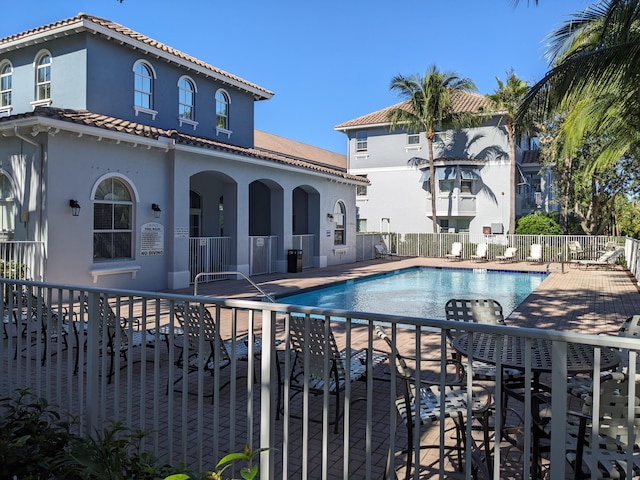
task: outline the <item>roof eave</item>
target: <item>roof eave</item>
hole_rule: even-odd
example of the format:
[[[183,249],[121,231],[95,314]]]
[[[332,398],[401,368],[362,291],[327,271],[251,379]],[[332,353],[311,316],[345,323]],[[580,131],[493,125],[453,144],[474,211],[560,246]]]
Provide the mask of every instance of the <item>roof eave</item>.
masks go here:
[[[102,35],[109,39],[114,39],[121,43],[146,52],[164,60],[192,70],[245,92],[252,94],[255,101],[271,99],[275,93],[265,90],[259,89],[225,76],[155,47],[134,39],[126,35],[96,23],[86,18],[80,18],[71,23],[50,28],[45,31],[32,33],[27,37],[22,37],[0,44],[0,53],[17,49],[22,47],[44,42],[50,39],[86,31]]]

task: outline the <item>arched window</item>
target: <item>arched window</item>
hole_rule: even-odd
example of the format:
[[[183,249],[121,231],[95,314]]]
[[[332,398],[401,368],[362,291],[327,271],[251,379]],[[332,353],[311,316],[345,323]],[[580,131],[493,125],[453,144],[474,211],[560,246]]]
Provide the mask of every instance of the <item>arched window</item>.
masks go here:
[[[216,107],[216,129],[225,133],[230,133],[229,128],[229,106],[230,102],[228,94],[223,90],[218,90],[215,95]]]
[[[178,86],[179,88],[179,118],[190,120],[194,120],[194,111],[195,89],[193,83],[188,79],[183,77],[180,81]]]
[[[15,197],[13,183],[10,177],[0,170],[0,234],[6,235],[7,233],[14,232],[15,228],[15,220],[16,214]]]
[[[0,62],[0,113],[4,111],[9,111],[12,104],[12,79],[13,69],[11,64],[8,60],[4,62]]]
[[[335,223],[334,232],[334,245],[346,245],[346,207],[342,201],[337,201],[334,207],[333,218]]]
[[[115,177],[109,177],[101,182],[96,189],[93,200],[94,200],[94,260],[127,259],[132,258],[133,240],[133,199],[130,188],[122,179]]]
[[[178,82],[178,92],[179,96],[178,101],[178,117],[181,125],[187,123],[194,126],[194,130],[197,123],[195,120],[195,97],[196,91],[195,83],[189,78],[183,75]]]
[[[35,98],[36,102],[48,102],[51,98],[51,70],[52,60],[51,56],[48,52],[44,52],[37,57],[36,64],[36,87]]]
[[[136,115],[141,112],[151,114],[154,120],[157,113],[153,108],[153,82],[156,77],[153,68],[147,62],[139,61],[134,64],[134,110],[136,111]]]

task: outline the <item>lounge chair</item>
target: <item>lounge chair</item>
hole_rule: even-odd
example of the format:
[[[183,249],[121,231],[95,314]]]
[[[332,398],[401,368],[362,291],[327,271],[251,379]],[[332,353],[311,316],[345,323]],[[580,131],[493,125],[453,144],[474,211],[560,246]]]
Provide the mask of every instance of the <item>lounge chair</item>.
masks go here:
[[[542,252],[542,245],[540,244],[532,244],[530,247],[530,255],[526,258],[527,262],[534,263],[540,263],[543,261]]]
[[[612,251],[608,251],[604,253],[599,257],[595,260],[583,260],[579,261],[579,265],[587,269],[591,266],[598,267],[603,267],[608,268],[613,267],[624,253],[624,248],[620,247]]]
[[[388,250],[384,245],[380,244],[374,246],[376,254],[376,258],[388,258],[386,257],[392,258],[397,255],[388,251]]]
[[[185,362],[188,369],[188,373],[197,372],[201,369],[210,373],[212,377],[223,368],[228,366],[239,360],[247,360],[250,355],[249,337],[245,335],[229,340],[223,340],[220,336],[219,328],[208,309],[203,305],[195,303],[188,304],[176,303],[173,309],[179,325],[186,334],[175,338],[175,345],[183,350],[176,363],[181,369]],[[258,355],[261,351],[262,342],[260,337],[254,337],[252,348],[254,355]],[[211,395],[213,404],[215,395],[216,383],[213,381],[213,390]],[[178,378],[174,383],[174,385],[182,379]]]
[[[310,393],[316,395],[324,395],[325,389],[334,396],[336,402],[334,423],[334,432],[338,434],[338,423],[341,415],[340,410],[341,399],[340,394],[345,388],[346,383],[363,379],[369,373],[368,369],[369,361],[372,369],[385,362],[387,358],[386,353],[374,352],[366,348],[350,350],[350,357],[347,357],[347,350],[339,350],[332,330],[327,326],[324,319],[317,319],[307,316],[289,315],[289,329],[291,348],[295,355],[290,374],[290,387],[294,394],[305,392],[307,387]],[[326,358],[330,370],[325,374],[325,364]],[[327,376],[328,384],[324,381]]]
[[[567,243],[567,245],[569,251],[570,261],[575,261],[579,260],[584,259],[585,255],[585,251],[579,242],[575,241],[571,241]]]
[[[516,247],[508,247],[503,254],[504,255],[499,255],[495,257],[496,260],[501,263],[506,263],[515,261],[516,257],[517,249]]]
[[[479,243],[477,246],[475,254],[471,255],[471,260],[475,262],[486,261],[488,260],[487,253],[488,245],[485,243]]]
[[[481,385],[474,386],[472,393],[467,390],[462,365],[458,361],[450,359],[444,361],[450,374],[445,381],[443,390],[438,379],[429,380],[424,374],[432,369],[439,371],[443,364],[443,360],[439,358],[420,358],[421,378],[415,376],[417,360],[400,354],[397,349],[396,343],[381,326],[376,325],[376,334],[385,341],[390,349],[394,364],[395,376],[401,386],[401,390],[395,401],[398,416],[407,429],[406,448],[402,453],[407,454],[405,480],[409,480],[412,474],[415,435],[414,429],[418,423],[419,427],[433,426],[448,419],[453,420],[455,432],[454,441],[443,448],[456,450],[458,462],[461,469],[464,448],[472,448],[464,442],[467,418],[469,412],[467,402],[471,398],[470,408],[472,419],[479,423],[484,433],[485,449],[489,442],[489,419],[492,403],[492,396],[490,390]],[[396,478],[397,474],[391,477],[391,471],[396,452],[389,451],[387,467],[384,478]],[[432,444],[420,444],[419,449],[434,448],[441,448],[442,438]]]
[[[445,260],[462,260],[462,243],[460,242],[454,242],[452,245],[450,253],[446,254],[445,256]]]
[[[130,316],[120,316],[120,304],[116,308],[116,312],[110,305],[108,299],[104,295],[100,295],[98,300],[97,311],[99,326],[99,335],[100,339],[106,338],[106,352],[110,358],[110,363],[108,375],[108,383],[111,383],[115,370],[116,356],[119,356],[124,362],[129,361],[127,357],[131,348],[154,344],[156,336],[149,331],[143,330],[142,321],[140,317]],[[91,308],[88,296],[84,296],[83,303],[85,312],[89,315]],[[87,325],[76,325],[76,328],[87,330]],[[121,304],[124,306],[125,302]]]
[[[637,392],[640,385],[626,374],[615,372],[607,379],[602,381],[596,402],[592,395],[585,397],[581,414],[575,419],[570,417],[567,429],[567,459],[574,470],[574,478],[637,478],[640,474],[640,421],[640,402]],[[593,425],[591,421],[594,416],[599,421]],[[600,407],[593,416],[596,406]],[[592,437],[595,428],[596,438]]]

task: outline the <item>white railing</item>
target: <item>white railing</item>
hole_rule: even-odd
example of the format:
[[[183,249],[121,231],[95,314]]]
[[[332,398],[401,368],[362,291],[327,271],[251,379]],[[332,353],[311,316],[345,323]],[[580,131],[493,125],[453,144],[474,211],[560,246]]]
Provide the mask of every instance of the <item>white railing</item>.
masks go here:
[[[568,243],[572,241],[579,241],[588,258],[597,258],[604,249],[606,243],[612,241],[621,247],[625,245],[624,237],[606,236],[566,235],[513,235],[454,233],[440,233],[436,234],[420,233],[399,233],[395,232],[390,234],[391,238],[389,250],[401,256],[414,257],[430,257],[443,258],[450,250],[453,242],[463,242],[463,258],[469,259],[476,251],[477,243],[488,243],[488,259],[492,261],[497,255],[502,255],[507,247],[512,246],[518,248],[516,261],[525,261],[530,254],[530,245],[538,243],[542,245],[544,263],[554,262],[569,261]],[[358,252],[358,259],[374,258],[373,245],[362,243],[363,252]],[[358,234],[359,238],[367,234]]]
[[[250,250],[250,276],[255,275],[271,273],[277,271],[276,265],[278,253],[278,236],[249,236]]]
[[[292,235],[292,249],[302,250],[302,268],[310,268],[314,266],[314,251],[315,235],[311,234],[306,234],[304,235]]]
[[[257,302],[100,289],[0,280],[0,299],[5,305],[6,336],[0,343],[0,398],[24,388],[77,417],[76,432],[89,435],[111,421],[120,421],[128,428],[150,431],[142,446],[170,464],[185,463],[189,468],[201,471],[212,468],[224,454],[241,450],[244,446],[269,448],[260,455],[260,478],[264,480],[296,478],[381,478],[385,468],[387,450],[398,452],[406,440],[406,428],[395,421],[396,379],[389,362],[369,372],[365,382],[346,383],[338,403],[325,387],[324,394],[313,396],[309,376],[298,376],[303,389],[296,396],[292,373],[297,367],[289,333],[291,315],[304,317],[305,329],[313,322],[324,320],[324,332],[334,331],[337,344],[347,355],[363,348],[390,353],[386,344],[375,336],[374,325],[383,323],[400,353],[412,357],[427,357],[440,359],[440,366],[431,372],[436,382],[444,382],[445,363],[452,354],[445,332],[456,324],[450,322]],[[549,478],[565,478],[566,360],[567,342],[595,344],[595,366],[591,372],[597,379],[599,349],[609,347],[622,349],[629,365],[634,365],[640,340],[602,335],[587,335],[505,326],[465,324],[465,332],[482,332],[497,335],[496,352],[505,347],[500,339],[505,335],[524,338],[529,348],[538,337],[553,343],[554,367],[547,382],[559,396],[554,394]],[[175,313],[176,305],[192,305],[199,314],[194,343],[184,349],[186,341]],[[431,468],[432,477],[447,478],[453,468],[441,453],[427,460],[417,452],[418,468]],[[223,338],[228,353],[243,360],[224,363],[218,355],[209,363],[179,361],[219,351]],[[205,309],[209,311],[219,333],[210,345],[206,340]],[[523,411],[525,431],[532,426],[531,392],[526,390]],[[452,443],[451,433],[432,427],[428,433],[443,445]],[[331,357],[324,356],[324,385],[330,385]],[[525,472],[530,466],[527,453],[511,467]],[[493,463],[500,479],[503,451],[498,448]],[[493,393],[497,412],[501,408],[500,378]],[[306,370],[314,359],[307,352],[297,357]],[[341,413],[337,434],[331,421],[337,404]],[[67,346],[59,340],[68,320],[74,328],[67,331]],[[467,479],[471,476],[471,448],[464,463]],[[119,321],[108,324],[107,305]],[[394,456],[395,467],[401,467],[405,456]],[[525,435],[524,449],[532,449],[531,439]],[[530,382],[533,372],[528,366],[523,373]],[[470,445],[474,431],[468,428],[466,444]],[[12,292],[31,292],[34,296],[17,295]],[[416,438],[421,438],[426,428],[421,427]],[[501,424],[497,417],[493,429]]]
[[[44,242],[26,241],[2,241],[0,244],[0,277],[15,278],[22,278],[40,281],[44,280],[45,268],[45,259]]]
[[[637,279],[640,272],[640,241],[636,239],[627,238],[625,244],[625,259],[627,267],[631,273]]]
[[[230,269],[231,237],[189,237],[189,255],[191,284],[198,274],[204,272],[211,272],[226,271]],[[225,277],[208,277],[205,281],[212,281]]]

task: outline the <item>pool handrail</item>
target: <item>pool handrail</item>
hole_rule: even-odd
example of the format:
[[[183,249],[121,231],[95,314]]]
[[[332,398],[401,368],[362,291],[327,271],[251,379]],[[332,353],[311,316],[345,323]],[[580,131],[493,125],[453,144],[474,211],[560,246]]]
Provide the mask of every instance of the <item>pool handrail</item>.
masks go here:
[[[266,299],[272,303],[276,303],[276,301],[271,294],[267,293],[248,277],[241,272],[237,271],[223,271],[219,272],[201,272],[196,275],[194,281],[194,296],[198,295],[198,280],[203,277],[207,276],[220,275],[237,275],[242,277],[248,282]]]

